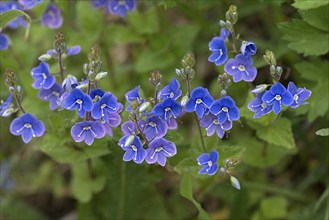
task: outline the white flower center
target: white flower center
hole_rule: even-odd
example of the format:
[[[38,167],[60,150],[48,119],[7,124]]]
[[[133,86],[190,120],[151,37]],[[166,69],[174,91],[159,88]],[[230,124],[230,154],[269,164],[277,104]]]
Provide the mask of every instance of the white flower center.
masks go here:
[[[173,98],[174,96],[174,92],[171,92],[170,94],[170,98]]]
[[[166,107],[165,110],[167,112],[171,110],[171,108],[170,107]]]
[[[276,95],[274,98],[278,101],[282,100],[281,99],[281,96],[280,95]]]
[[[101,105],[101,109],[104,109],[107,105],[105,103]]]
[[[197,99],[196,102],[196,104],[198,104],[202,103],[202,99]]]
[[[245,71],[246,69],[244,65],[239,65],[238,68],[239,71]]]
[[[156,128],[156,123],[152,122],[149,122],[149,125],[154,128],[155,126]]]
[[[77,99],[76,102],[77,103],[81,105],[83,103],[81,99]]]
[[[213,122],[213,124],[218,125],[219,123],[218,119],[215,119]]]
[[[299,97],[296,93],[293,97],[293,98],[296,102],[299,98]]]
[[[82,130],[90,130],[91,128],[91,126],[87,126],[82,128],[84,129]]]
[[[159,152],[163,150],[163,148],[161,147],[159,147],[155,149],[155,152]]]
[[[136,152],[137,152],[137,147],[135,145],[131,145],[132,150]]]
[[[228,112],[228,108],[227,107],[224,107],[223,106],[222,111],[227,112]]]
[[[212,161],[208,161],[208,165],[210,168],[213,164]]]
[[[31,128],[33,126],[31,124],[27,123],[25,123],[24,126],[26,128]]]

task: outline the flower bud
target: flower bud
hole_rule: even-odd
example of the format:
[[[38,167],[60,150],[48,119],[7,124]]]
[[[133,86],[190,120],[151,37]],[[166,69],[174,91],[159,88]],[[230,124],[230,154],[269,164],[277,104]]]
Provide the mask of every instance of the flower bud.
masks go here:
[[[195,57],[193,53],[189,52],[190,53],[186,53],[183,58],[182,61],[182,65],[184,68],[189,67],[193,67],[195,64]]]
[[[11,107],[7,109],[2,113],[2,115],[0,116],[4,117],[8,117],[17,111],[19,109],[15,109]]]
[[[157,70],[153,71],[150,74],[149,82],[154,86],[157,87],[160,85],[162,78],[162,77],[161,73]]]
[[[226,173],[226,169],[224,167],[220,167],[220,170],[222,173]]]
[[[233,187],[239,190],[240,190],[240,184],[238,180],[238,179],[233,176],[230,176],[230,180]]]
[[[145,102],[140,106],[139,111],[140,113],[146,111],[146,109],[150,106],[150,102]]]
[[[262,92],[267,89],[268,85],[266,84],[260,84],[262,85],[257,85],[256,88],[254,88],[251,92],[255,94],[258,94]]]
[[[107,76],[107,72],[101,72],[97,74],[95,78],[96,81],[97,79],[97,81],[102,79],[106,77]]]
[[[237,7],[236,5],[232,5],[228,8],[230,9],[226,12],[226,17],[227,21],[229,21],[232,25],[236,24],[238,20],[238,16]]]
[[[129,146],[133,143],[135,136],[134,135],[130,135],[126,140],[124,146],[124,147],[128,147]]]
[[[186,94],[181,100],[180,104],[182,105],[180,106],[185,106],[189,100],[188,96]]]
[[[44,54],[38,57],[40,58],[37,58],[41,61],[45,61],[44,62],[49,60],[53,57],[52,56],[48,54]]]
[[[224,89],[222,90],[221,91],[221,96],[226,96],[227,95],[227,91]]]

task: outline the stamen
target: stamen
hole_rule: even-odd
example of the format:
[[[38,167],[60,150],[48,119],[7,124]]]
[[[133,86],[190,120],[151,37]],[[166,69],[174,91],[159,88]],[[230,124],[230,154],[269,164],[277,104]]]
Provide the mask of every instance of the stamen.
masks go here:
[[[196,104],[201,104],[202,102],[202,98],[201,100],[200,98],[196,100]]]
[[[228,108],[226,107],[222,107],[222,111],[227,112],[228,112]]]
[[[245,71],[246,69],[244,65],[239,65],[238,68],[239,71]]]
[[[281,96],[279,95],[277,95],[273,98],[276,99],[278,101],[282,100],[281,99]]]
[[[170,98],[173,98],[174,96],[174,92],[171,92],[170,94]]]

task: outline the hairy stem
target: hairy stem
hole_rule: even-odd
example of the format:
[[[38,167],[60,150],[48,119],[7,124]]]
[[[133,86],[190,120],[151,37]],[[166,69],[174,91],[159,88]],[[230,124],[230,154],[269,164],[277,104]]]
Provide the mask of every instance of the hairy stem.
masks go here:
[[[15,93],[14,97],[19,108],[23,113],[26,113],[21,103],[19,96],[16,94]]]
[[[187,85],[187,90],[188,98],[190,98],[191,90],[190,78],[188,76],[186,77]]]
[[[62,54],[60,50],[58,58],[59,62],[60,74],[61,82],[65,81],[64,80],[64,66],[63,65]]]
[[[232,43],[233,47],[233,51],[234,53],[238,53],[236,37],[234,29],[231,33],[233,44]]]
[[[194,113],[194,117],[198,126],[199,133],[201,142],[202,148],[204,152],[207,152],[204,141],[201,128],[199,122],[198,118],[197,117],[196,113]]]

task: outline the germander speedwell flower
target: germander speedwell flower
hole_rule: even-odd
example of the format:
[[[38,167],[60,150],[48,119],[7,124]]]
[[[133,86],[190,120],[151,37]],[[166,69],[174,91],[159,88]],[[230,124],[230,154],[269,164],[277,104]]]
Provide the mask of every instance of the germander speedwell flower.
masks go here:
[[[60,98],[64,91],[61,85],[57,83],[55,83],[51,88],[47,89],[41,88],[39,92],[39,98],[45,101],[49,101],[49,105],[51,110],[54,110],[59,106]]]
[[[106,113],[111,113],[116,112],[118,108],[118,104],[117,100],[115,96],[108,92],[107,92],[95,103],[94,103],[91,113],[92,117],[96,119],[105,118],[103,119],[108,120],[108,114]]]
[[[173,78],[169,84],[164,87],[160,91],[158,95],[158,98],[161,99],[171,98],[176,100],[181,96],[182,92],[179,88],[180,88],[180,85],[176,78]]]
[[[152,117],[147,118],[145,124],[145,128],[144,133],[148,141],[150,141],[156,137],[163,137],[167,132],[167,124],[160,118],[156,116],[152,116]],[[143,130],[144,123],[141,123],[141,127]]]
[[[53,85],[55,82],[55,77],[49,73],[49,64],[45,62],[42,62],[38,65],[40,66],[34,67],[31,71],[31,75],[34,79],[34,83],[31,85],[36,89],[42,89],[40,88],[50,89]]]
[[[202,166],[203,166],[199,171],[198,173],[200,174],[204,174],[213,175],[217,172],[218,168],[218,163],[217,165],[218,157],[219,155],[217,151],[213,150],[208,154],[206,153],[201,154],[197,159],[199,165]]]
[[[108,0],[107,7],[107,9],[110,13],[119,15],[122,17],[126,16],[126,14],[130,11],[134,10],[136,7],[136,1],[134,0]]]
[[[260,93],[255,98],[248,103],[248,109],[254,112],[255,112],[253,118],[258,118],[271,112],[272,110],[272,105],[269,105],[264,102],[263,102],[262,98],[265,93],[265,91],[264,91]]]
[[[70,93],[64,100],[63,107],[64,107],[69,110],[74,110],[76,107],[78,110],[78,114],[81,118],[84,117],[86,111],[90,111],[92,108],[92,101],[90,97],[79,89],[75,88]]]
[[[229,59],[226,63],[224,67],[225,72],[230,75],[233,76],[233,81],[236,82],[243,80],[247,82],[251,82],[256,78],[257,74],[257,69],[253,66],[253,62],[252,58],[248,56],[244,56],[243,54],[239,54],[235,56],[235,59]]]
[[[42,16],[41,21],[42,25],[44,26],[48,26],[49,28],[56,29],[62,26],[63,22],[63,18],[61,16],[61,12],[59,8],[58,8],[53,4],[49,4],[48,7]]]
[[[294,102],[293,96],[292,95],[281,83],[277,82],[276,84],[271,87],[269,91],[266,91],[264,95],[262,97],[263,102],[268,105],[273,105],[273,107],[272,107],[275,114],[277,114],[281,111],[282,107],[282,105],[289,106]]]
[[[120,145],[122,149],[126,151],[123,157],[124,162],[125,161],[129,161],[133,160],[135,163],[139,164],[143,162],[146,156],[146,151],[143,147],[139,137],[138,136],[134,136],[134,139],[131,144],[130,142],[127,146],[123,144],[124,145],[120,144],[122,141],[118,143]]]
[[[209,56],[208,61],[211,62],[215,63],[215,65],[219,66],[223,64],[227,59],[228,58],[226,44],[225,46],[224,39],[221,37],[214,37],[209,43],[209,50],[213,53]],[[227,35],[224,36],[227,37]]]
[[[155,139],[149,143],[149,148],[145,151],[147,151],[146,162],[150,164],[157,163],[162,166],[165,166],[167,157],[171,157],[175,155],[177,152],[176,147],[174,143],[163,138],[157,138]]]
[[[296,108],[302,105],[309,104],[306,102],[303,101],[307,99],[311,96],[312,92],[311,91],[306,89],[307,88],[297,88],[295,84],[293,82],[289,82],[288,86],[288,90],[291,94],[293,97],[293,103],[289,106],[292,108]]]
[[[202,87],[197,87],[199,88],[196,88],[192,91],[191,96],[185,107],[187,112],[191,112],[195,111],[197,114],[199,118],[203,117],[208,110],[212,103],[213,103],[213,99],[211,95],[209,94],[208,90]]]
[[[77,142],[79,142],[86,141],[84,142],[88,145],[90,145],[94,142],[94,138],[99,139],[104,137],[105,135],[105,131],[103,126],[101,122],[97,121],[83,121],[75,124],[71,129],[71,135],[73,139]]]
[[[29,143],[33,136],[34,137],[39,137],[43,135],[45,131],[45,127],[42,121],[38,120],[35,116],[29,113],[24,113],[19,117],[14,119],[12,122],[10,126],[10,132],[14,135],[18,136],[21,135],[24,143]]]
[[[153,108],[153,112],[155,116],[157,116],[161,117],[164,121],[168,122],[169,121],[171,117],[176,118],[181,115],[182,109],[182,108],[178,102],[177,102],[173,99],[167,98],[169,99],[166,99],[160,103],[159,103]]]
[[[210,112],[215,115],[217,116],[218,120],[219,123],[222,124],[227,120],[232,121],[238,120],[240,118],[240,114],[239,110],[236,106],[234,101],[231,97],[227,96],[226,96],[224,97],[223,97],[218,100],[214,101],[210,108]]]
[[[211,113],[210,113],[202,118],[201,118],[200,122],[200,126],[204,128],[206,128],[207,134],[207,136],[211,136],[216,132],[218,136],[218,137],[223,138],[225,131],[230,130],[232,127],[232,121],[226,120],[223,124],[219,123],[218,119],[219,118]]]

